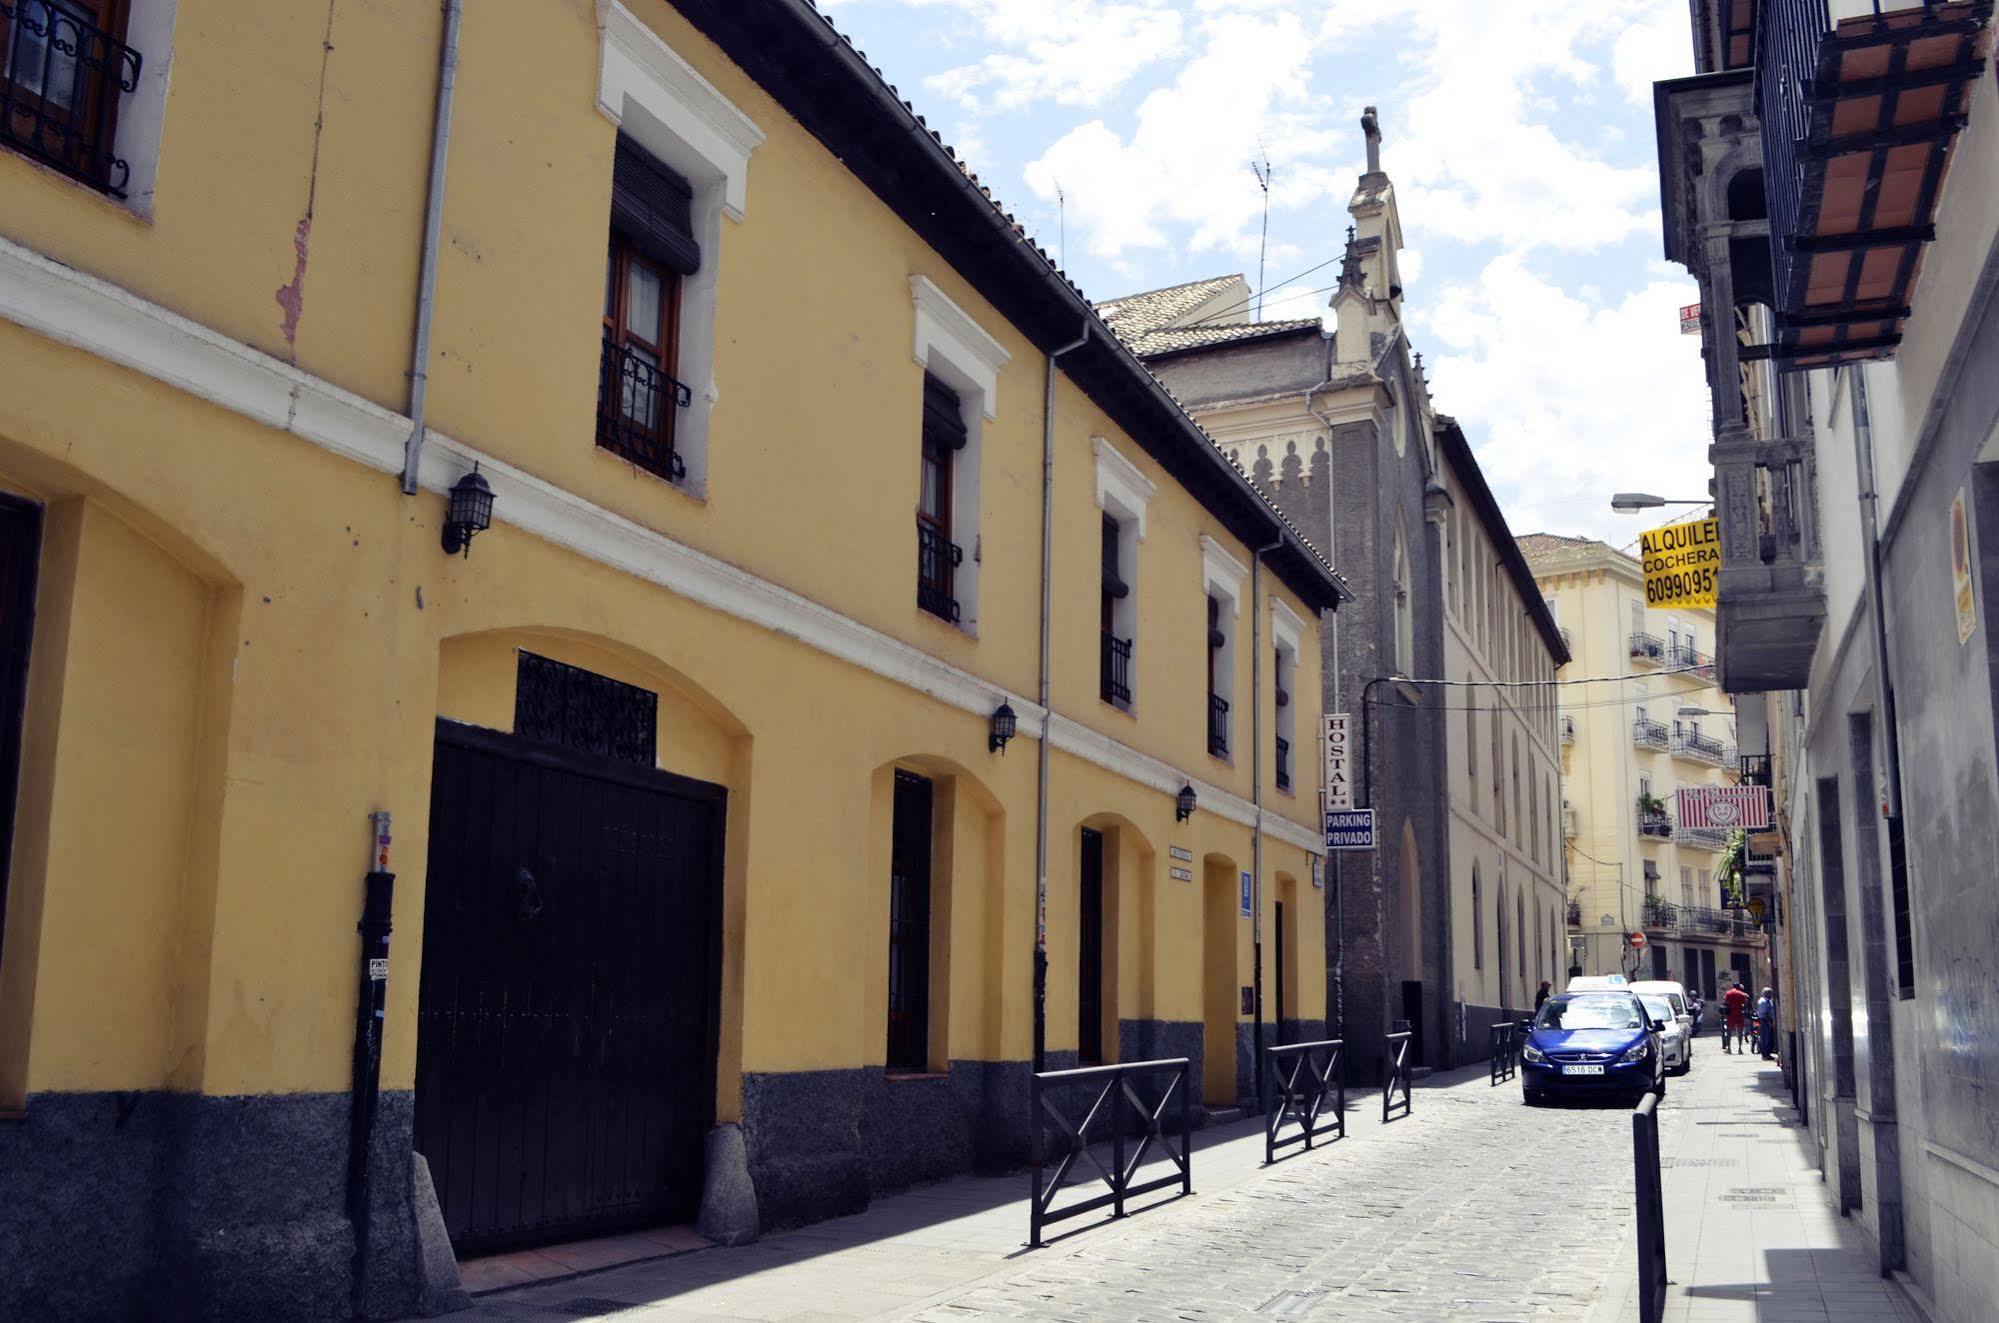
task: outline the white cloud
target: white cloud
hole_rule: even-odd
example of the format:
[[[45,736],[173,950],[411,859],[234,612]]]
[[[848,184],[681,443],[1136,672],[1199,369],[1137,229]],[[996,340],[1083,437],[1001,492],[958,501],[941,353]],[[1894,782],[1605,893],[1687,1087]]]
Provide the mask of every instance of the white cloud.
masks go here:
[[[1438,408],[1459,418],[1476,444],[1478,458],[1516,533],[1543,531],[1594,534],[1619,545],[1635,536],[1639,526],[1607,509],[1610,493],[1624,489],[1699,494],[1708,482],[1709,403],[1697,337],[1679,335],[1677,308],[1696,299],[1693,284],[1673,268],[1655,265],[1646,284],[1615,302],[1590,302],[1566,292],[1529,268],[1522,258],[1508,255],[1486,264],[1473,283],[1450,285],[1417,320],[1436,348],[1427,363]]]
[[[1266,318],[1322,315],[1333,269],[1291,277],[1338,252],[1346,199],[1361,168],[1360,108],[1378,104],[1407,240],[1401,262],[1415,341],[1427,350],[1440,407],[1461,418],[1516,529],[1590,532],[1622,544],[1636,528],[1607,511],[1607,493],[1624,487],[1704,489],[1709,407],[1695,338],[1678,336],[1676,308],[1694,297],[1677,269],[1621,270],[1597,252],[1655,242],[1659,215],[1649,107],[1652,81],[1692,71],[1685,6],[1647,0],[1097,0],[864,0],[885,14],[914,7],[954,19],[925,39],[955,52],[931,61],[928,87],[956,99],[971,130],[1003,143],[1050,215],[1058,182],[1066,195],[1069,268],[1127,289],[1218,271],[1255,272],[1262,197],[1247,165],[1260,142],[1276,165]],[[969,34],[980,50],[956,54]]]
[[[1114,0],[910,0],[918,4],[945,4],[965,12],[975,23],[983,40],[996,48],[979,59],[924,78],[924,86],[971,109],[1013,110],[1044,100],[1067,106],[1094,107],[1146,68],[1180,50],[1183,17],[1176,10],[1154,3],[1125,3]]]
[[[1290,4],[1249,4],[1219,8],[1199,20],[1195,53],[1177,68],[1172,82],[1145,95],[1126,134],[1099,117],[1078,125],[1055,142],[1024,171],[1030,188],[1047,200],[1059,182],[1068,196],[1073,223],[1092,255],[1117,260],[1133,249],[1176,247],[1252,258],[1263,199],[1249,167],[1260,146],[1279,165],[1273,186],[1273,208],[1295,208],[1345,193],[1353,170],[1328,168],[1333,153],[1357,145],[1342,141],[1326,125],[1316,104],[1325,94],[1313,84],[1307,26]]]

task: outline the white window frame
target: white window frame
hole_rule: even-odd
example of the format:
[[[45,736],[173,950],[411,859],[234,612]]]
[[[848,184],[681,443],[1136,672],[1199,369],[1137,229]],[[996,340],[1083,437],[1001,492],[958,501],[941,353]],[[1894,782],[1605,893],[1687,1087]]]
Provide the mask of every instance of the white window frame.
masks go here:
[[[1203,557],[1203,595],[1225,599],[1227,606],[1218,613],[1218,626],[1225,640],[1216,659],[1217,684],[1224,690],[1218,695],[1230,703],[1229,744],[1231,763],[1237,744],[1236,732],[1241,708],[1236,691],[1237,679],[1234,652],[1237,630],[1236,621],[1242,611],[1244,586],[1250,571],[1224,545],[1210,535],[1202,534],[1200,540]],[[1202,722],[1204,746],[1207,716],[1204,692]]]
[[[914,272],[908,278],[913,304],[912,360],[923,371],[935,376],[957,393],[967,441],[952,466],[952,534],[965,554],[956,571],[953,590],[961,611],[955,627],[977,636],[981,550],[980,533],[983,424],[996,418],[997,377],[1012,355],[928,277]],[[915,435],[916,415],[911,415],[911,436]],[[913,383],[920,393],[920,376]]]
[[[1135,711],[1138,699],[1137,662],[1139,544],[1146,539],[1146,510],[1157,486],[1102,436],[1091,437],[1096,463],[1096,504],[1119,523],[1118,570],[1129,591],[1112,606],[1112,632],[1133,642],[1133,654],[1126,678],[1132,696],[1127,711]]]
[[[120,99],[111,152],[126,163],[129,171],[123,201],[105,194],[107,200],[141,217],[152,217],[160,158],[160,148],[173,52],[172,41],[178,0],[131,0],[121,40],[142,57],[137,87]]]
[[[687,469],[679,488],[698,499],[706,499],[711,415],[721,396],[713,371],[722,217],[741,224],[746,214],[749,159],[766,134],[618,0],[596,0],[601,37],[598,111],[646,152],[687,179],[692,188],[690,211],[692,234],[702,253],[700,269],[682,280],[678,352],[672,375],[691,386],[692,399],[675,424],[674,447]]]
[[[1274,645],[1273,668],[1273,689],[1281,687],[1289,680],[1290,703],[1282,707],[1274,707],[1273,729],[1275,735],[1287,741],[1291,755],[1287,769],[1290,785],[1279,793],[1295,795],[1298,789],[1298,747],[1295,735],[1295,711],[1299,702],[1296,686],[1297,665],[1305,629],[1304,620],[1282,600],[1273,596],[1270,602],[1271,637]],[[1273,771],[1275,767],[1275,745],[1273,741]]]

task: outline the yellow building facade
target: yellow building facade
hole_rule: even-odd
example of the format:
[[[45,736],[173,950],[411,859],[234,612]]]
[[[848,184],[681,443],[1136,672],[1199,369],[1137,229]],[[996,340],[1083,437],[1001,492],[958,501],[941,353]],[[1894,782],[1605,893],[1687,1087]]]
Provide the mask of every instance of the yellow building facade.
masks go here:
[[[763,1228],[849,1210],[911,1181],[1022,1160],[1031,1065],[1189,1056],[1209,1103],[1251,1093],[1257,1035],[1316,1036],[1326,1013],[1315,767],[1273,764],[1280,703],[1316,728],[1320,616],[1340,598],[1333,573],[1165,396],[1054,269],[809,5],[633,4],[279,7],[256,15],[196,0],[132,0],[122,33],[92,28],[78,88],[119,112],[0,134],[0,486],[10,509],[4,630],[18,690],[12,836],[0,949],[0,1315],[342,1317],[395,1315],[436,1301],[453,1283],[424,1264],[441,1227],[460,1254],[698,1215],[720,1164],[737,1163]],[[383,996],[368,1203],[349,1196],[358,994]],[[368,871],[395,873],[388,965],[364,966],[356,928]],[[492,492],[490,529],[448,518],[474,469]],[[386,865],[371,846],[371,813],[390,814]]]
[[[1591,539],[1532,534],[1520,542],[1561,626],[1573,640],[1561,715],[1562,814],[1570,898],[1568,924],[1571,969],[1593,975],[1617,973],[1677,981],[1712,1001],[1732,977],[1748,983],[1765,939],[1740,913],[1726,909],[1721,880],[1731,832],[1689,828],[1677,818],[1676,795],[1681,788],[1737,784],[1739,777],[1734,701],[1716,682],[1712,611],[1648,607],[1638,559]],[[1633,950],[1628,937],[1644,932],[1646,945]]]

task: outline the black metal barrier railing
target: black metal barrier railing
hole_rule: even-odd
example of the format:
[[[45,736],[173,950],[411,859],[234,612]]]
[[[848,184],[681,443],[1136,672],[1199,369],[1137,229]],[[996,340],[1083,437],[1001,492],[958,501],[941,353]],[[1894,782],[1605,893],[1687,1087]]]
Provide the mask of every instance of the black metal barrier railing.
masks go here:
[[[1514,1079],[1517,1072],[1517,1028],[1511,1021],[1492,1024],[1490,1028],[1490,1085],[1495,1087],[1504,1082]]]
[[[1398,1115],[1407,1117],[1412,1112],[1409,1056],[1412,1032],[1405,1030],[1386,1034],[1386,1066],[1382,1094],[1382,1120],[1384,1124]],[[1398,1088],[1401,1096],[1399,1102],[1394,1101]]]
[[[1663,1316],[1668,1283],[1663,1205],[1663,1192],[1657,1116],[1658,1095],[1647,1093],[1632,1114],[1640,1316],[1641,1323],[1659,1323]]]
[[[1188,1058],[1034,1073],[1031,1078],[1031,1169],[1030,1246],[1041,1247],[1044,1226],[1110,1206],[1113,1218],[1124,1216],[1126,1200],[1179,1184],[1182,1196],[1191,1194],[1191,1097]],[[1080,1160],[1087,1159],[1107,1188],[1105,1192],[1058,1209],[1053,1204]],[[1167,1174],[1139,1181],[1137,1172],[1156,1145],[1172,1168]],[[1164,1077],[1155,1100],[1147,1102],[1133,1082]],[[1109,1144],[1109,1166],[1097,1156],[1096,1145]],[[1072,1123],[1073,1106],[1087,1099],[1079,1120]],[[1164,1121],[1177,1097],[1177,1122]],[[1178,1152],[1169,1138],[1168,1125],[1178,1130]],[[1058,1136],[1059,1154],[1050,1154],[1050,1136]]]
[[[1345,1138],[1346,1069],[1343,1039],[1332,1039],[1265,1047],[1263,1066],[1268,1086],[1265,1095],[1274,1099],[1266,1120],[1265,1163],[1274,1162],[1280,1149],[1300,1144],[1310,1150],[1319,1136],[1331,1134],[1338,1138]],[[1331,1120],[1323,1119],[1330,1110]]]

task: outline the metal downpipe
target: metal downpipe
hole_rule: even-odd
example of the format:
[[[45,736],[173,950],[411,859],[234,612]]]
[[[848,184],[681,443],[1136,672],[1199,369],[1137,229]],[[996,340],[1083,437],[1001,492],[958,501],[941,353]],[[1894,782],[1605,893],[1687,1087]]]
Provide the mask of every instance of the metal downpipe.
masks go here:
[[[405,495],[416,493],[425,429],[428,363],[447,162],[463,0],[444,0],[444,26],[427,195],[425,229],[420,268],[416,329],[412,351],[409,415],[412,426],[406,442],[401,486]]]
[[[1048,353],[1045,360],[1040,587],[1039,675],[1038,696],[1043,721],[1037,752],[1036,843],[1037,892],[1033,979],[1032,1067],[1037,1073],[1044,1068],[1046,1041],[1048,861],[1049,855],[1049,746],[1051,722],[1052,513],[1054,450],[1054,409],[1057,360],[1085,345],[1090,337],[1090,321],[1084,321],[1079,338]]]
[[[1254,1025],[1253,1046],[1258,1112],[1267,1113],[1265,1072],[1263,1068],[1264,981],[1263,974],[1263,876],[1262,857],[1264,813],[1261,789],[1261,614],[1260,571],[1263,555],[1284,545],[1283,537],[1269,545],[1253,550],[1251,571],[1252,589],[1252,735],[1251,764],[1254,819],[1252,843],[1252,940]],[[1275,1027],[1274,1036],[1281,1035],[1281,1025]]]
[[[1875,653],[1875,684],[1879,711],[1885,785],[1878,799],[1878,813],[1886,822],[1891,886],[1901,883],[1907,869],[1902,797],[1899,727],[1888,646],[1889,641],[1885,602],[1882,590],[1882,561],[1878,517],[1880,503],[1864,371],[1856,366],[1852,382],[1855,428],[1855,442],[1860,490],[1859,499],[1865,545],[1865,578],[1871,608]]]

